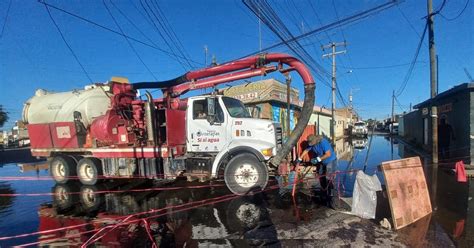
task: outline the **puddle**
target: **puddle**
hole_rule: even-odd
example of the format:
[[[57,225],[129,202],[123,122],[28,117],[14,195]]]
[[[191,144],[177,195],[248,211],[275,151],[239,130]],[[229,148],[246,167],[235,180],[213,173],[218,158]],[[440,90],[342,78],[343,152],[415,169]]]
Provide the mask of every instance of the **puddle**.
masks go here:
[[[440,169],[437,173],[435,192],[435,213],[404,229],[394,232],[380,228],[377,221],[365,220],[338,212],[327,207],[327,202],[322,198],[299,193],[294,201],[291,197],[281,196],[276,189],[252,196],[239,197],[231,194],[222,182],[216,181],[211,184],[195,183],[179,181],[169,186],[174,190],[163,190],[163,186],[157,186],[148,181],[129,183],[120,180],[100,184],[96,186],[82,186],[76,183],[56,185],[50,180],[0,180],[0,193],[54,193],[56,195],[0,197],[0,237],[39,232],[39,234],[0,241],[1,247],[31,243],[35,245],[78,245],[98,237],[96,245],[109,246],[150,246],[153,242],[162,247],[189,247],[217,245],[224,246],[273,246],[306,245],[311,242],[315,245],[348,245],[355,244],[381,246],[408,246],[418,247],[436,244],[445,247],[469,244],[469,237],[473,237],[474,214],[467,211],[469,204],[473,206],[468,197],[473,197],[474,190],[465,184],[459,184],[449,172]],[[406,146],[382,136],[375,135],[366,167],[365,163],[368,141],[338,140],[338,170],[365,170],[368,175],[376,174],[383,184],[383,178],[376,166],[383,161],[414,155]],[[0,168],[1,177],[44,177],[49,174],[44,168],[20,167],[15,164],[7,164]],[[356,173],[339,174],[336,180],[341,183],[340,191],[344,197],[351,197]],[[428,184],[432,187],[433,173],[427,170],[430,180]],[[343,208],[348,206],[342,203],[337,206]],[[273,180],[269,185],[273,185],[277,182]],[[387,205],[378,207],[387,209]],[[388,215],[384,213],[377,217]]]

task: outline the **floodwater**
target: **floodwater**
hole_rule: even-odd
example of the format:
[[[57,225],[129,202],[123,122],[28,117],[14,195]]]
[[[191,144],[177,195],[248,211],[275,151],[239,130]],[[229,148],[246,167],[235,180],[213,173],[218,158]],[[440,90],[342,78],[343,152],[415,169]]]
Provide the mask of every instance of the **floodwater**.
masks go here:
[[[150,182],[136,182],[132,184],[120,181],[102,183],[96,186],[82,186],[76,183],[57,185],[47,178],[49,172],[43,168],[23,167],[23,173],[17,164],[5,164],[0,169],[0,194],[9,194],[0,198],[0,247],[25,244],[36,245],[80,246],[86,242],[101,246],[151,246],[151,240],[161,247],[191,247],[216,245],[220,247],[263,246],[277,246],[296,245],[287,241],[295,237],[282,237],[281,228],[323,223],[330,222],[334,212],[322,198],[298,193],[294,202],[291,197],[280,195],[273,179],[265,192],[252,196],[239,197],[231,194],[220,181],[205,183],[178,181],[168,186],[157,186]],[[469,239],[474,236],[474,214],[468,211],[468,204],[472,205],[473,189],[468,187],[468,183],[458,183],[448,169],[443,167],[434,174],[427,165],[426,173],[432,196],[434,213],[410,226],[395,232],[396,238],[387,235],[387,239],[396,239],[407,246],[472,246]],[[383,177],[376,167],[384,161],[417,155],[404,144],[385,136],[374,136],[367,161],[366,157],[369,140],[338,140],[336,149],[338,154],[338,171],[364,170],[369,175],[377,174],[383,185]],[[356,176],[356,172],[340,174],[337,179],[340,183],[340,194],[345,197],[351,197]],[[349,230],[328,230],[326,237],[330,245],[331,239],[339,238],[348,240],[349,245],[355,234]],[[377,217],[390,217],[385,208]],[[40,195],[20,195],[40,192]],[[378,245],[370,239],[367,244]],[[375,220],[366,223],[377,225]],[[361,223],[349,224],[355,227]],[[21,176],[25,180],[15,180]],[[306,243],[303,239],[298,245]]]

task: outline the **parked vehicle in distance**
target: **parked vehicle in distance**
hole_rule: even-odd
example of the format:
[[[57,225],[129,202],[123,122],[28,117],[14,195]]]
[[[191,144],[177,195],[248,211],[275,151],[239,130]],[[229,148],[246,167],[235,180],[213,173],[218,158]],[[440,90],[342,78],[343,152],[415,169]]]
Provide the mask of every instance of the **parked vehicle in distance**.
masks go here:
[[[393,124],[390,124],[389,128],[390,134],[393,134],[398,135],[398,125],[400,124],[396,123],[391,123]]]
[[[365,122],[361,121],[355,123],[352,129],[352,135],[355,136],[360,136],[364,137],[367,136],[368,132],[367,124]]]
[[[354,149],[362,150],[366,148],[367,146],[367,138],[361,138],[357,137],[357,138],[352,139],[352,144]]]

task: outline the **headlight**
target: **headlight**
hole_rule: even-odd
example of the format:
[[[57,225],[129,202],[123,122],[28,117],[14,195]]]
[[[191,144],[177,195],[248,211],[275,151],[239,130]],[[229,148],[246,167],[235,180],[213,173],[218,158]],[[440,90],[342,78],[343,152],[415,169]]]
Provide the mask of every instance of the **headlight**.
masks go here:
[[[261,151],[264,156],[269,156],[267,157],[273,156],[273,148],[267,148],[269,149],[264,149]]]

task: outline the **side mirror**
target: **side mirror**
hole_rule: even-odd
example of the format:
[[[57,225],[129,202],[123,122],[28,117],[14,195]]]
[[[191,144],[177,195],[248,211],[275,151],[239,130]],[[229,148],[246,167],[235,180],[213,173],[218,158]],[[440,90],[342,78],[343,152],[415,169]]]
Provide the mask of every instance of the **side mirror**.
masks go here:
[[[214,97],[208,97],[207,100],[207,116],[215,116],[215,106],[216,98]]]
[[[215,110],[216,98],[214,97],[208,97],[207,100],[207,120],[212,126],[215,122]]]

